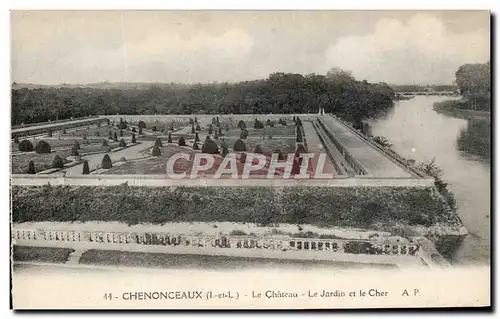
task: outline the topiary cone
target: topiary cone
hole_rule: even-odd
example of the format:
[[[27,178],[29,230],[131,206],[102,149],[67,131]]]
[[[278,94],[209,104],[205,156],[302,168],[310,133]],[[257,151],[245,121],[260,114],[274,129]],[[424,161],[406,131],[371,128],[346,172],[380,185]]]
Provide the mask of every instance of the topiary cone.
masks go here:
[[[26,173],[31,174],[36,174],[36,170],[34,164],[35,163],[31,160],[30,159],[28,166],[28,172]]]
[[[85,161],[83,165],[83,169],[82,174],[84,175],[88,175],[90,173],[88,161]]]
[[[101,163],[101,167],[104,169],[108,169],[112,168],[112,162],[109,155],[107,153],[103,158]]]

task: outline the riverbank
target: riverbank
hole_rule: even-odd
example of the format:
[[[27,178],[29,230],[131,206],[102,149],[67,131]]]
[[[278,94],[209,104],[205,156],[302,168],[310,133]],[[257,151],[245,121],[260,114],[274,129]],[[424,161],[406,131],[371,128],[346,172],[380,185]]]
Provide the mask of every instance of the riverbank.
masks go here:
[[[434,103],[433,108],[436,112],[458,118],[465,119],[477,119],[490,120],[491,112],[487,111],[472,110],[468,109],[467,103],[462,100],[448,100]]]

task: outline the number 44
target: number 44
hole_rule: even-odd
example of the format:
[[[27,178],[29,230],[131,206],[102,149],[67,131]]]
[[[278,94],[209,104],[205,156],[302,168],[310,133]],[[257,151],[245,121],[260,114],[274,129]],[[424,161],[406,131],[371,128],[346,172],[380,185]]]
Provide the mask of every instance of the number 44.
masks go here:
[[[104,299],[107,300],[112,300],[113,298],[111,293],[105,293],[104,295]]]

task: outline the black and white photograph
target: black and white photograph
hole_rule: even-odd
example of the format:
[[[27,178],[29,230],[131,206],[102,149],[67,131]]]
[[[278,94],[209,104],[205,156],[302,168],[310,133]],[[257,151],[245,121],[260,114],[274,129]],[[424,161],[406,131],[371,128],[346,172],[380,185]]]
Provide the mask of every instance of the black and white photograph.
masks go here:
[[[491,11],[482,10],[348,10],[114,10],[11,10],[10,15],[10,222],[11,297],[13,309],[97,309],[103,308],[164,309],[249,308],[309,309],[447,307],[490,307],[491,207]]]

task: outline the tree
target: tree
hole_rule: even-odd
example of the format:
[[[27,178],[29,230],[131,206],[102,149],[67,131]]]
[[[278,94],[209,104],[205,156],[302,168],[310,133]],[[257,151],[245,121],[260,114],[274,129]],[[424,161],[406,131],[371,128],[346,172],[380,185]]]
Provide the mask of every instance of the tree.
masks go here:
[[[29,152],[33,151],[34,148],[32,142],[28,140],[23,140],[18,146],[19,151],[24,152]]]
[[[56,155],[53,160],[52,164],[52,168],[59,169],[63,168],[64,167],[64,163],[62,159],[59,155]]]
[[[489,110],[490,106],[491,92],[490,78],[491,79],[490,63],[488,62],[484,64],[465,64],[459,67],[455,75],[456,77],[456,83],[461,95],[467,99],[472,110],[480,109],[485,110]]]
[[[113,138],[116,143],[118,140],[117,134],[115,130],[114,134],[114,138]]]
[[[141,120],[138,122],[138,128],[146,129],[147,127],[145,122]]]
[[[242,129],[244,130],[241,130],[240,135],[240,139],[246,139],[248,136],[248,131],[246,129]]]
[[[195,142],[199,142],[200,140],[198,133],[197,131],[195,134]]]
[[[107,154],[105,154],[103,158],[101,163],[101,167],[104,169],[108,169],[112,168],[112,162],[110,156]]]
[[[196,131],[201,131],[200,125],[198,124],[196,124]]]
[[[155,144],[153,144],[159,147],[163,147],[161,139],[158,137],[157,137],[155,141]]]
[[[195,141],[192,148],[194,150],[199,150],[199,146],[197,142],[198,141]]]
[[[50,144],[42,140],[41,140],[36,144],[35,148],[35,152],[38,154],[42,154],[51,153],[51,149]]]
[[[31,159],[28,164],[28,172],[26,173],[31,174],[36,174],[36,170],[34,164],[34,163]]]
[[[126,147],[126,143],[122,137],[119,142],[119,147]]]
[[[195,128],[193,124],[191,128],[191,133],[194,134],[195,134]]]
[[[136,133],[137,132],[135,127],[133,127],[132,130],[133,133]]]
[[[158,157],[162,155],[161,152],[161,151],[158,145],[154,145],[153,148],[152,152],[152,156]]]
[[[82,174],[85,175],[91,174],[90,173],[88,161],[84,161]]]
[[[132,134],[132,138],[131,142],[134,144],[136,144],[137,143],[135,134]]]
[[[167,143],[173,143],[172,140],[171,133],[169,133],[168,136]]]
[[[246,146],[244,142],[240,139],[238,139],[235,143],[233,147],[234,151],[238,152],[242,152],[246,151]]]
[[[178,143],[179,146],[186,146],[186,143],[184,137],[180,137]]]

